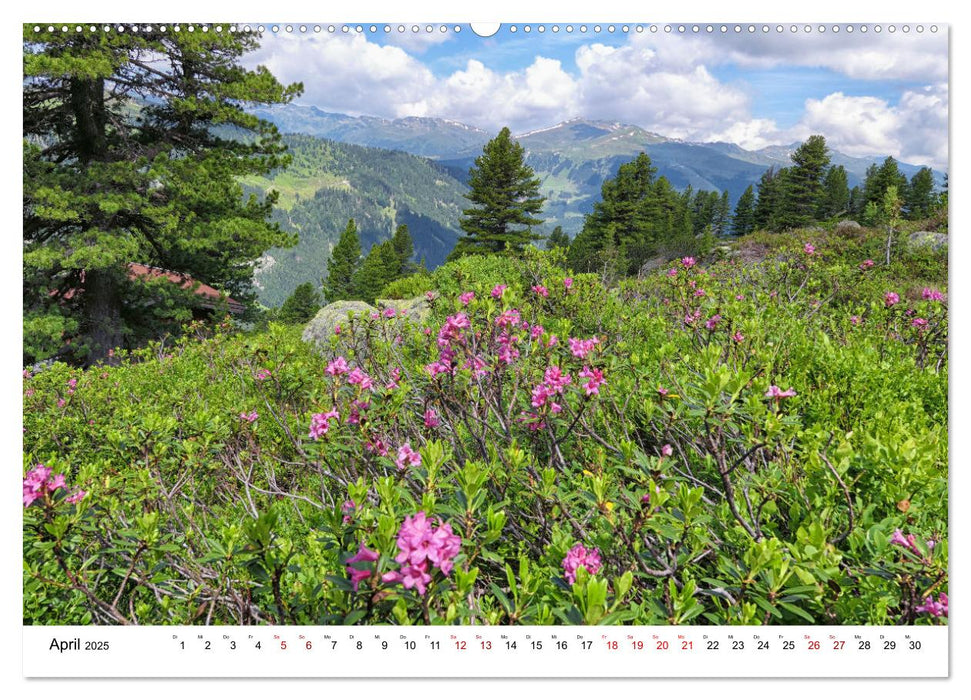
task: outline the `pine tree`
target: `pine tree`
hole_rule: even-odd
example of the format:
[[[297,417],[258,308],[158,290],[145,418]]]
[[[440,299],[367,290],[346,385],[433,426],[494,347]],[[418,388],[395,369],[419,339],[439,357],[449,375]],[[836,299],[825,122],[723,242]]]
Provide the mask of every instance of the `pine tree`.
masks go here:
[[[826,174],[821,201],[817,215],[818,219],[828,219],[835,216],[845,215],[849,207],[850,193],[846,170],[842,165],[830,167]]]
[[[753,186],[749,185],[740,197],[736,205],[732,225],[732,230],[733,234],[738,236],[750,234],[755,229],[755,198]]]
[[[284,323],[304,323],[312,319],[321,307],[321,295],[311,282],[306,282],[297,286],[293,293],[285,301],[278,312],[277,319]]]
[[[395,277],[410,273],[414,271],[415,265],[412,259],[414,255],[414,244],[407,225],[403,224],[397,227],[392,238],[392,244],[398,260],[398,267],[395,273]]]
[[[488,142],[470,170],[468,182],[470,190],[465,196],[475,205],[463,212],[464,216],[458,222],[467,235],[460,239],[449,258],[453,259],[470,253],[501,253],[509,246],[514,251],[519,251],[529,242],[542,238],[531,230],[544,222],[535,216],[541,211],[545,198],[539,195],[540,180],[534,176],[533,170],[524,163],[524,149],[512,139],[509,129],[504,127],[497,136]]]
[[[892,186],[896,186],[898,196],[906,196],[907,182],[906,176],[900,172],[898,164],[893,157],[887,157],[880,166],[872,165],[868,168],[864,186],[864,203],[875,203],[878,209],[883,206],[885,194],[888,188]]]
[[[328,264],[327,277],[323,284],[327,300],[331,302],[357,298],[354,284],[356,272],[360,263],[361,253],[361,248],[356,225],[353,219],[350,219],[337,244],[332,251]]]
[[[824,137],[820,135],[812,135],[796,149],[791,158],[795,166],[788,169],[788,175],[777,215],[776,226],[783,229],[805,226],[815,221],[823,198],[824,191],[823,184],[830,161],[829,152]]]
[[[934,181],[933,174],[930,168],[924,167],[913,175],[906,191],[904,205],[908,218],[913,219],[925,218],[931,215],[937,198],[934,189]]]
[[[726,235],[731,211],[728,193],[726,189],[722,194],[719,200],[713,217],[712,230],[713,235],[717,236]]]
[[[560,248],[568,248],[570,244],[570,238],[563,230],[562,226],[557,225],[547,239],[547,249],[550,250]]]
[[[24,196],[23,200],[24,330],[25,362],[53,355],[69,344],[71,360],[90,364],[107,358],[109,350],[123,344],[134,345],[151,336],[177,329],[199,297],[177,285],[130,274],[132,262],[173,270],[213,286],[248,304],[255,296],[252,263],[270,247],[292,245],[292,238],[267,221],[277,195],[243,198],[240,176],[266,174],[289,163],[278,133],[274,126],[242,110],[243,105],[288,102],[303,90],[299,83],[284,88],[264,67],[248,71],[239,60],[260,45],[256,33],[231,32],[228,24],[208,32],[33,32],[33,25],[24,26],[23,62]]]
[[[784,169],[777,172],[774,167],[770,167],[761,177],[757,187],[758,193],[754,214],[754,229],[774,230],[774,226],[781,193]]]
[[[400,271],[399,257],[392,238],[373,246],[353,277],[353,288],[354,298],[373,304],[376,298],[387,284],[398,278]]]

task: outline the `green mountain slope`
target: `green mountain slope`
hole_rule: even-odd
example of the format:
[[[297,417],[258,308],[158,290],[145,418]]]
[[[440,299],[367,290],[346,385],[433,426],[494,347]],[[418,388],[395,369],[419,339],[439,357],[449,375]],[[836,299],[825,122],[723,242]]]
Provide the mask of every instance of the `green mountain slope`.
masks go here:
[[[417,259],[424,259],[430,268],[441,264],[452,248],[459,234],[458,217],[469,202],[463,197],[465,186],[432,161],[402,152],[344,144],[303,135],[287,135],[285,140],[293,156],[293,165],[269,178],[248,178],[242,182],[248,191],[260,194],[271,188],[281,193],[274,218],[285,228],[299,235],[299,245],[289,249],[270,249],[260,261],[256,277],[261,302],[269,306],[279,306],[298,285],[308,281],[317,284],[326,273],[326,265],[332,248],[350,217],[356,220],[365,255],[373,244],[390,237],[397,225],[407,224],[413,237]]]

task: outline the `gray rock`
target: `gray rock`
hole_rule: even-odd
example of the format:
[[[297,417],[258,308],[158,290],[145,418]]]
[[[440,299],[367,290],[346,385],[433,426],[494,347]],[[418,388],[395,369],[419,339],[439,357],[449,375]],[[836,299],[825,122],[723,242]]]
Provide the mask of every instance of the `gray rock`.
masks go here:
[[[427,298],[423,295],[409,299],[377,299],[376,302],[381,310],[391,308],[395,309],[398,313],[399,318],[403,317],[415,324],[423,323],[431,316],[431,307]]]
[[[378,309],[362,301],[337,301],[320,309],[316,315],[305,327],[302,334],[303,341],[319,346],[327,342],[333,334],[337,325],[346,326],[349,318],[349,314],[353,313],[355,317],[363,317],[369,319],[372,313],[376,313]]]
[[[948,234],[939,232],[919,231],[909,235],[907,240],[910,247],[929,247],[936,251],[940,250],[948,245]]]
[[[858,222],[851,220],[842,220],[835,226],[835,234],[844,234],[853,233],[858,231],[863,228]]]

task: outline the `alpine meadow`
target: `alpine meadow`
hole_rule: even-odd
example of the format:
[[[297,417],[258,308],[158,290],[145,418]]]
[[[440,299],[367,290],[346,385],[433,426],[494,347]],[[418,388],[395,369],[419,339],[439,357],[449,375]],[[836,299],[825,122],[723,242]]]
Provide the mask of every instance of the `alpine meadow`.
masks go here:
[[[561,53],[548,34],[523,58],[514,41],[494,64],[470,32],[414,45],[379,36],[266,36],[241,25],[52,31],[30,24],[23,27],[23,620],[25,625],[942,625],[948,624],[948,194],[945,110],[942,157],[934,119],[867,140],[834,116],[858,104],[839,68],[765,62],[725,51],[731,66],[664,68],[669,45],[718,37],[591,36]],[[886,106],[883,128],[908,105],[940,105],[918,79],[853,76],[868,109]],[[819,73],[829,93],[763,96],[734,84],[761,85],[765,75]],[[667,72],[637,92],[638,72],[668,70],[690,94],[663,94]],[[407,65],[420,95],[393,76],[396,65]],[[482,103],[470,91],[490,85]]]

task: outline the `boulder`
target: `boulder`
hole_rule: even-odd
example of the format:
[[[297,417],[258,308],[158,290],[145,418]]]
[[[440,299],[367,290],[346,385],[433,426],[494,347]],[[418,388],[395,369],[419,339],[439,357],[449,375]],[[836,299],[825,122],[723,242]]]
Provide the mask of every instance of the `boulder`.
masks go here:
[[[851,220],[842,220],[835,226],[835,233],[843,235],[859,231],[862,227],[858,222]]]
[[[349,314],[353,313],[355,317],[361,317],[370,318],[372,313],[377,313],[378,309],[362,301],[338,301],[321,308],[312,320],[308,322],[303,331],[302,336],[303,341],[319,346],[327,342],[334,333],[335,327],[339,325],[347,325]]]
[[[940,232],[919,231],[910,234],[907,239],[908,245],[912,247],[929,247],[936,251],[940,250],[948,245],[948,234]]]
[[[409,299],[377,299],[376,303],[382,310],[390,308],[395,309],[399,317],[403,317],[415,324],[420,324],[425,322],[430,316],[432,311],[429,300],[423,295]]]

